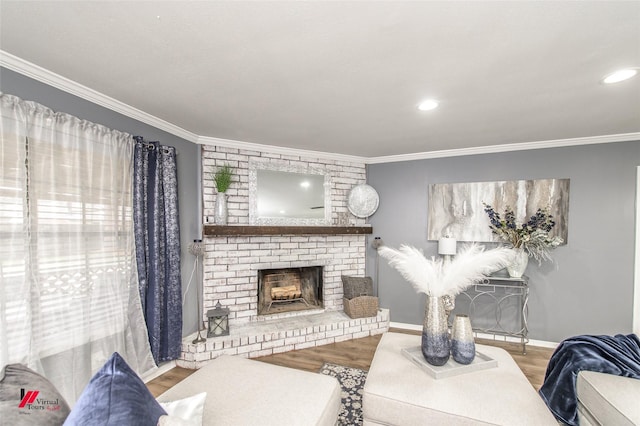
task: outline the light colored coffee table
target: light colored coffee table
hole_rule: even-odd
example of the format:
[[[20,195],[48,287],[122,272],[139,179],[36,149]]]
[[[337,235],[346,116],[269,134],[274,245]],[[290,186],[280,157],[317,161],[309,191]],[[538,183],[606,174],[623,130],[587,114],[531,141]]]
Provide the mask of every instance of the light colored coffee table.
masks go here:
[[[477,344],[477,350],[498,361],[497,367],[440,379],[435,379],[400,353],[402,349],[420,345],[420,336],[389,332],[383,335],[374,356],[364,388],[363,403],[364,425],[397,425],[405,426],[430,424],[443,425],[476,425],[480,424],[503,425],[554,425],[558,424],[542,400],[508,353],[503,349]]]

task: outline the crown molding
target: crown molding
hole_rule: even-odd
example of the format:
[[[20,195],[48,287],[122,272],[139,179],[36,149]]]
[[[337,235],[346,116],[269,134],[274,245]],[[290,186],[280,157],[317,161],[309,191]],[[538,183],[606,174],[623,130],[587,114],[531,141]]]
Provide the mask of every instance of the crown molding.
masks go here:
[[[483,154],[584,145],[633,141],[640,140],[640,132],[567,139],[494,145],[489,146],[455,149],[376,157],[365,157],[268,145],[197,135],[182,128],[87,87],[0,49],[0,66],[4,67],[76,96],[194,143],[205,145],[211,145],[285,155],[316,158],[351,163],[375,164]]]
[[[51,86],[101,106],[169,133],[194,143],[197,141],[198,136],[193,133],[131,106],[85,86],[25,60],[0,49],[0,66],[4,67]]]
[[[367,157],[356,156],[318,151],[308,150],[261,144],[218,138],[200,136],[197,142],[203,145],[212,145],[252,151],[266,152],[268,153],[311,158],[325,159],[350,163],[367,163]]]
[[[397,155],[374,157],[370,157],[366,159],[366,164],[375,164],[418,160],[473,155],[529,150],[585,145],[609,143],[626,142],[640,140],[640,132],[631,133],[564,139],[506,144],[436,151]]]

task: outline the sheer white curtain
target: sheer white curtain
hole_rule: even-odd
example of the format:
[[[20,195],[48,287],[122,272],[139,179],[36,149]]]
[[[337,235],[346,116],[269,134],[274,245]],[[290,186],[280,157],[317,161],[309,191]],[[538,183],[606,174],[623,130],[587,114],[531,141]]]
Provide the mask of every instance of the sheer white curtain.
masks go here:
[[[130,135],[109,129],[7,94],[0,94],[1,105],[0,248],[0,367],[13,363],[22,363],[44,374],[61,392],[69,404],[73,405],[89,379],[114,351],[119,352],[140,375],[156,367],[150,352],[137,284],[132,213],[132,165],[134,141]]]

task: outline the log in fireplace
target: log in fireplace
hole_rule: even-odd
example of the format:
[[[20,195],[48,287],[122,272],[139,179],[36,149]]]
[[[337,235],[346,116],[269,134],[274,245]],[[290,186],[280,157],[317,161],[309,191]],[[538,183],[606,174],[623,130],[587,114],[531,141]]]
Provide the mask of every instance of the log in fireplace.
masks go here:
[[[322,266],[275,269],[266,269],[258,271],[258,315],[268,315],[286,312],[322,308]]]

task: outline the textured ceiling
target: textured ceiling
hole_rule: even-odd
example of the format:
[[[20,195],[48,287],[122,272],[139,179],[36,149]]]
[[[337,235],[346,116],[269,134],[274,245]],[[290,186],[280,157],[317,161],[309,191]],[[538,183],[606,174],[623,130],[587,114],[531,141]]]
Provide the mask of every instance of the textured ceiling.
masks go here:
[[[0,1],[0,49],[199,136],[366,157],[376,157],[498,145],[640,132],[640,77],[608,87],[598,81],[606,74],[620,67],[640,67],[640,1],[458,2],[425,1],[349,2],[112,1]],[[419,112],[415,105],[428,96],[441,100],[438,110]]]

